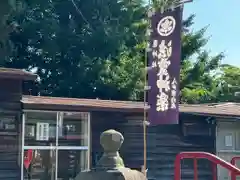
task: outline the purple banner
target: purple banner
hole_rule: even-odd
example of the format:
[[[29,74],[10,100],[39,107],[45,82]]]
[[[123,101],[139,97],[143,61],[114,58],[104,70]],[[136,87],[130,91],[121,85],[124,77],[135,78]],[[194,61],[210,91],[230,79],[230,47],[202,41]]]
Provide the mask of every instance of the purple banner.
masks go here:
[[[151,125],[166,124],[177,124],[179,117],[179,85],[180,69],[181,47],[181,30],[182,12],[182,8],[178,7],[173,10],[174,11],[170,10],[162,14],[158,12],[152,15],[151,20],[151,32],[149,45],[148,60],[148,67],[151,67],[148,73],[148,84],[151,88],[148,92],[148,103],[150,107],[148,114],[148,120]]]

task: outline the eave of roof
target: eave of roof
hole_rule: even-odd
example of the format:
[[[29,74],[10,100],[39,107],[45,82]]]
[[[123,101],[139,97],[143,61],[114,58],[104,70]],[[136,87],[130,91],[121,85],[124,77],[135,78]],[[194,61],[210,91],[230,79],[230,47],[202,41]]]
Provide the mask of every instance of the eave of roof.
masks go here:
[[[10,79],[26,80],[36,80],[37,76],[38,75],[22,70],[18,69],[4,68],[0,68],[0,76],[1,78]]]
[[[33,96],[23,96],[22,101],[23,107],[24,109],[45,110],[56,110],[87,111],[108,111],[131,112],[143,112],[144,108],[143,102],[125,101],[104,100],[94,99],[88,99],[66,98],[55,97]],[[201,104],[197,105],[181,104],[180,107],[180,112],[183,113],[196,114],[210,116],[231,116],[240,117],[240,104],[236,103],[226,103],[224,104]]]

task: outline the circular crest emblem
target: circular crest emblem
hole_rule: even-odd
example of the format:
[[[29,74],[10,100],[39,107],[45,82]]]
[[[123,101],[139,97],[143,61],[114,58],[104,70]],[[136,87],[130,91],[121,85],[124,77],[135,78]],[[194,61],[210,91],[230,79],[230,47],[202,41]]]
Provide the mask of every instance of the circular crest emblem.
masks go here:
[[[174,31],[176,24],[176,23],[175,19],[171,16],[167,16],[163,18],[159,21],[159,22],[157,26],[157,30],[160,35],[163,36],[169,36]]]

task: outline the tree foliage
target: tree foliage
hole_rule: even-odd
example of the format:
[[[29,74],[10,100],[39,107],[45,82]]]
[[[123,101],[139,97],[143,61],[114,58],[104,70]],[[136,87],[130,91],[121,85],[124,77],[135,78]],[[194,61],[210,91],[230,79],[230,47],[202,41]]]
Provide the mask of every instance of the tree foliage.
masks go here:
[[[145,32],[147,24],[147,7],[142,0],[131,1],[127,0],[54,0],[18,0],[22,5],[17,10],[12,11],[8,9],[7,23],[15,25],[10,31],[6,31],[8,35],[2,38],[11,43],[11,48],[9,48],[5,54],[1,54],[1,66],[31,70],[35,70],[40,77],[38,82],[37,87],[41,95],[93,98],[125,100],[142,100],[143,95],[144,73],[143,73],[145,57],[144,50],[146,45]],[[212,102],[221,101],[220,95],[226,94],[225,90],[219,90],[219,83],[222,82],[232,84],[227,77],[231,77],[227,70],[222,67],[223,72],[220,78],[214,76],[213,72],[219,70],[220,62],[224,57],[222,53],[212,57],[209,52],[204,47],[209,40],[205,36],[207,26],[197,31],[192,31],[192,26],[194,22],[194,14],[183,21],[182,46],[181,71],[181,82],[180,86],[181,92],[181,103],[188,103]],[[165,2],[164,6],[168,6],[176,1],[161,2],[161,3]],[[154,1],[158,6],[160,2]]]
[[[240,102],[240,68],[231,65],[223,64],[222,66],[221,64],[220,72],[216,78],[216,82],[218,82],[217,97],[217,101],[224,102]]]

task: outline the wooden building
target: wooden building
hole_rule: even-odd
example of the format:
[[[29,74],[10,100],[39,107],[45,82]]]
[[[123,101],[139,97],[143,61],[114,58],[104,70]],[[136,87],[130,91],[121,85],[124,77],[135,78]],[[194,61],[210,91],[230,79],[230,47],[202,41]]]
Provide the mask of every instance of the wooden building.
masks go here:
[[[133,168],[138,169],[143,165],[143,103],[139,102],[119,101],[88,99],[60,98],[23,95],[22,90],[23,81],[28,80],[33,80],[37,77],[32,74],[18,70],[12,69],[0,69],[1,94],[0,109],[0,180],[32,179],[41,180],[39,179],[49,180],[60,179],[65,180],[74,178],[79,171],[95,167],[97,161],[103,153],[99,143],[100,132],[112,128],[124,133],[125,141],[120,152],[125,162],[126,166]],[[216,134],[222,133],[221,127],[228,127],[221,124],[223,118],[229,123],[228,118],[232,122],[236,123],[239,116],[232,108],[220,109],[224,106],[215,106],[211,104],[207,105],[181,105],[180,110],[180,121],[178,125],[147,126],[147,144],[148,154],[147,158],[148,178],[156,180],[168,180],[173,178],[174,159],[177,153],[184,151],[204,151],[212,153],[227,153],[219,150],[221,138],[216,140]],[[199,160],[199,179],[212,179],[212,172],[210,167],[210,163],[206,160]],[[182,163],[182,179],[193,179],[193,174],[192,168],[194,163],[190,160],[184,160]],[[226,137],[230,142],[231,137]],[[237,147],[236,143],[231,145]],[[236,129],[237,126],[232,126]]]
[[[223,113],[225,114],[221,116],[218,115],[216,118],[217,125],[216,128],[216,148],[217,156],[218,156],[225,160],[229,162],[235,157],[240,157],[240,103],[225,103],[223,104],[219,104],[215,105],[215,108],[218,109],[223,112],[227,110],[227,113]],[[218,175],[219,179],[230,180],[229,172],[226,169],[219,167],[219,170]],[[240,168],[240,162],[238,158],[235,165]],[[231,112],[227,117],[227,115],[231,110]],[[240,179],[239,175],[236,179]],[[235,117],[232,116],[233,113]]]

